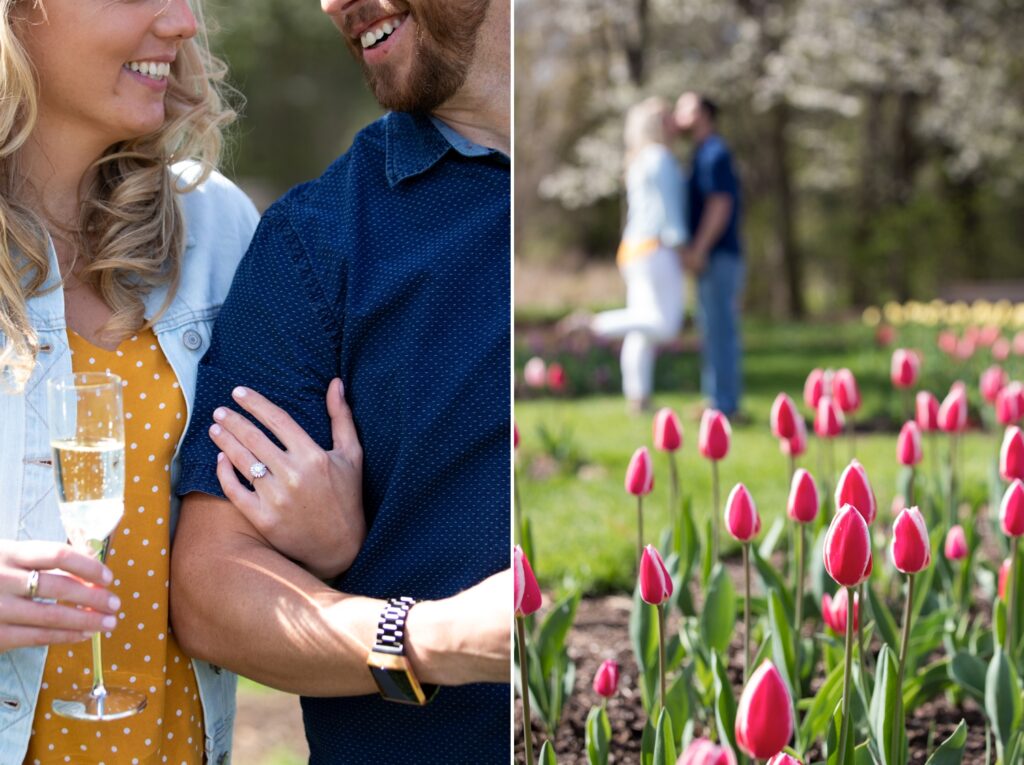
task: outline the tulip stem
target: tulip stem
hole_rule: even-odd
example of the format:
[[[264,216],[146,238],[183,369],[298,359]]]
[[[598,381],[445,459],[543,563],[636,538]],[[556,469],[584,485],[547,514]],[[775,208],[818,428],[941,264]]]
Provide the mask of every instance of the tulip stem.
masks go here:
[[[847,588],[848,606],[846,623],[844,669],[842,700],[842,718],[840,731],[838,763],[845,763],[845,755],[850,723],[852,712],[850,708],[850,698],[853,640],[853,624],[854,620],[850,614],[855,612],[849,605],[855,602],[855,595],[854,588]]]
[[[535,560],[534,553],[526,535],[525,517],[523,516],[520,495],[518,489],[518,467],[514,468],[514,475],[513,484],[515,509],[519,539],[519,543],[523,548],[527,555],[528,559]]]
[[[797,536],[797,567],[796,600],[795,605],[794,654],[796,662],[797,675],[793,685],[800,686],[799,680],[801,661],[801,640],[802,612],[804,596],[805,561],[806,530],[803,523],[798,523]]]
[[[848,427],[848,434],[850,447],[851,459],[852,460],[856,458],[856,442],[855,423],[852,411],[847,421]]]
[[[531,718],[529,699],[529,695],[526,639],[524,623],[522,618],[515,619],[519,643],[520,666],[521,672],[521,695],[523,703],[523,724],[526,761],[527,765],[534,765],[532,746],[532,734],[530,722]]]
[[[956,480],[957,472],[956,467],[957,437],[955,432],[950,434],[949,451],[949,463],[950,473],[949,480],[948,505],[949,528],[957,524],[956,487]]]
[[[639,575],[641,561],[643,549],[643,525],[642,502],[642,496],[638,495],[637,500],[638,533],[637,540],[637,574]]]
[[[751,626],[751,612],[750,563],[750,542],[742,544],[743,558],[745,595],[744,608],[744,664],[743,669],[744,685],[747,681],[749,676],[749,668],[751,661],[750,650],[751,638],[750,634]]]
[[[658,615],[659,633],[659,662],[660,684],[660,695],[661,707],[664,708],[666,696],[666,679],[665,656],[665,610],[663,605],[656,606]]]
[[[939,482],[940,480],[938,464],[938,457],[936,445],[936,437],[933,431],[929,430],[927,433],[928,443],[928,449],[930,453],[931,466],[932,470],[933,482]]]
[[[1007,655],[1013,660],[1015,646],[1014,638],[1016,615],[1016,602],[1019,598],[1019,593],[1016,592],[1016,582],[1018,575],[1019,560],[1018,559],[1019,545],[1016,537],[1010,537],[1011,546],[1010,557],[1010,564],[1008,575],[1007,595],[1008,599],[1008,614],[1005,639]]]
[[[717,460],[712,460],[712,477],[713,499],[712,526],[712,537],[711,541],[712,557],[713,564],[718,562],[718,532],[719,498],[719,487],[718,464]]]
[[[907,507],[913,507],[917,505],[914,501],[916,469],[912,464],[910,467],[910,474],[908,482],[906,504]]]
[[[672,549],[679,552],[679,547],[681,543],[678,532],[677,514],[679,509],[678,504],[678,473],[673,451],[668,452],[671,479],[670,494],[669,521],[672,532],[672,538],[673,542]]]
[[[910,637],[910,632],[914,586],[914,574],[908,574],[906,599],[904,606],[902,635],[898,663],[897,689],[902,689],[902,684],[905,672],[906,659]],[[892,729],[892,751],[897,753],[901,738],[905,733],[905,726],[901,729],[899,723],[902,713],[902,690],[896,694],[894,723]],[[903,756],[896,754],[896,762],[901,762]]]
[[[858,618],[856,624],[858,652],[858,662],[860,677],[864,678],[865,668],[864,646],[863,635],[863,626]],[[861,603],[865,602],[866,590],[867,582],[862,582],[859,586],[859,600],[851,599],[850,603]]]

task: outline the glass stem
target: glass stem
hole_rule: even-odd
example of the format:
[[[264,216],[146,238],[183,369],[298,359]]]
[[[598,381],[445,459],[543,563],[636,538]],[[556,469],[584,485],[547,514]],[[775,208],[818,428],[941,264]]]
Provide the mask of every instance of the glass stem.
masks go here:
[[[95,632],[92,637],[93,676],[92,695],[98,699],[106,695],[103,676],[101,644],[101,632]],[[104,562],[109,544],[109,537],[104,540],[88,540],[89,550],[102,564]]]

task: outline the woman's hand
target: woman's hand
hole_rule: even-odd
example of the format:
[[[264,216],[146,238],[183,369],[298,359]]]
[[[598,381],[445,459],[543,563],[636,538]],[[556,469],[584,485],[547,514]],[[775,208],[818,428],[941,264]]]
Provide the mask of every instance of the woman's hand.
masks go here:
[[[320,579],[329,579],[348,569],[362,545],[366,531],[362,505],[362,451],[340,379],[332,380],[327,392],[327,409],[331,419],[333,450],[323,451],[288,414],[252,389],[237,387],[232,393],[236,402],[274,434],[285,450],[279,449],[263,432],[245,417],[224,407],[216,409],[210,435],[223,454],[218,456],[217,475],[225,495],[272,545],[284,555],[299,562]],[[265,476],[251,479],[255,491],[248,490],[237,477],[235,469],[247,477],[257,461],[268,467]]]
[[[120,600],[107,589],[113,578],[111,571],[99,561],[63,543],[36,541],[0,540],[0,652],[28,646],[79,642],[102,630],[111,630],[116,626]],[[59,602],[38,602],[41,600],[54,600]]]

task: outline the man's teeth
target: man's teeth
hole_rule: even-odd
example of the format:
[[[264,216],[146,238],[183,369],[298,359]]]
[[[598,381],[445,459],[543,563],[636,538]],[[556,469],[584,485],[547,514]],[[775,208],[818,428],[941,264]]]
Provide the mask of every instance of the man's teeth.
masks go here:
[[[376,27],[369,29],[362,34],[360,39],[363,49],[371,47],[388,36],[394,31],[398,29],[401,23],[401,19],[398,18],[386,21]]]
[[[149,62],[145,61],[139,62],[134,61],[125,64],[125,67],[133,71],[155,80],[162,80],[169,76],[171,67],[170,62]]]

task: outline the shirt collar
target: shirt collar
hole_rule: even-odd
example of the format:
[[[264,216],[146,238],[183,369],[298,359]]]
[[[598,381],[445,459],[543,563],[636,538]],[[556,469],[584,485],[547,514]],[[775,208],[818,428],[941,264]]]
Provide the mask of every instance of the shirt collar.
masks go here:
[[[408,178],[425,172],[440,160],[450,149],[463,156],[473,158],[495,156],[505,158],[504,153],[475,143],[461,135],[441,120],[433,116],[417,113],[393,112],[386,116],[386,173],[389,185],[393,187]]]

